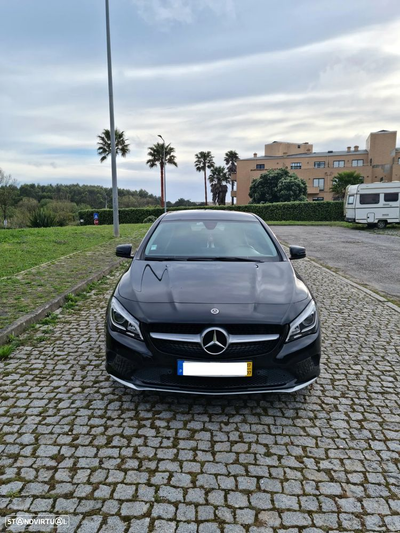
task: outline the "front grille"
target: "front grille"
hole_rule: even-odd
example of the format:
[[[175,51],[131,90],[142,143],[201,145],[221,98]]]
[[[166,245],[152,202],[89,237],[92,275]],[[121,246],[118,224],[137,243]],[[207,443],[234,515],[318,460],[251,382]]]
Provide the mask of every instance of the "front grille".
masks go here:
[[[204,351],[200,344],[184,342],[171,341],[152,338],[152,342],[158,351],[179,356],[208,357],[206,358],[217,357],[220,359],[240,357],[240,358],[260,355],[269,353],[276,347],[279,342],[279,340],[265,342],[251,343],[231,344],[222,354],[213,356]]]
[[[203,350],[202,346],[198,343],[174,340],[157,339],[150,336],[151,332],[174,334],[178,335],[185,334],[200,335],[204,330],[214,327],[222,328],[231,335],[255,335],[278,334],[279,338],[271,341],[234,343],[230,344],[226,350],[221,354],[213,356],[219,359],[231,359],[252,357],[271,353],[281,344],[285,333],[285,327],[280,325],[260,324],[214,324],[154,323],[152,324],[144,324],[142,329],[148,340],[154,347],[158,351],[167,354],[179,357],[192,358],[210,358],[210,354]]]
[[[283,369],[269,369],[260,371],[256,371],[254,376],[250,377],[231,378],[223,378],[178,376],[170,370],[155,368],[148,368],[139,370],[135,374],[135,378],[149,385],[161,385],[191,390],[222,390],[254,388],[284,386],[295,379],[291,373]]]

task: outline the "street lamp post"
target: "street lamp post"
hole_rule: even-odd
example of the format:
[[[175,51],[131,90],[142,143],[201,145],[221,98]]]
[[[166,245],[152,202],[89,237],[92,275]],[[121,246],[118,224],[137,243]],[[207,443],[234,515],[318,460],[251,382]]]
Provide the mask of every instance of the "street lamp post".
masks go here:
[[[164,210],[165,214],[167,210],[166,193],[166,149],[165,151],[166,146],[165,141],[161,134],[157,136],[162,139],[163,143],[163,179],[164,199]]]
[[[116,157],[115,134],[114,112],[113,91],[112,69],[111,50],[110,24],[109,11],[109,0],[105,0],[106,16],[107,53],[108,73],[109,104],[110,124],[111,157],[112,181],[112,194],[113,216],[113,221],[114,237],[119,237],[119,222],[118,199],[117,174]]]

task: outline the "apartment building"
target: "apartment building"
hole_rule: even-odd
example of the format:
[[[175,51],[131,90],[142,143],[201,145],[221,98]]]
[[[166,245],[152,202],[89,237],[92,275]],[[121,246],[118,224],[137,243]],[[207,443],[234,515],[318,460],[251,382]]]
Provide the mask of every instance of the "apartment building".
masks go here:
[[[396,147],[397,131],[382,130],[377,132],[371,132],[366,141],[366,148],[361,150],[359,146],[349,147],[343,151],[313,152],[313,145],[307,142],[299,143],[280,142],[276,141],[265,145],[264,155],[259,156],[256,152],[251,158],[240,159],[237,164],[237,173],[232,175],[233,187],[232,195],[237,204],[247,204],[250,200],[248,195],[251,182],[269,169],[286,167],[306,181],[308,190],[308,201],[332,200],[333,196],[330,190],[334,176],[344,170],[356,170],[364,177],[364,183],[400,181],[400,147]]]

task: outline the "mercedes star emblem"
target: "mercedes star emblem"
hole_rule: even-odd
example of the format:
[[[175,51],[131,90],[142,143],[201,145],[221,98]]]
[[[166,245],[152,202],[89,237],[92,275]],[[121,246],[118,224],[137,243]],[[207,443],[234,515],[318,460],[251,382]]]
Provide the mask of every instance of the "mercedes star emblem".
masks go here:
[[[212,355],[218,355],[223,353],[227,348],[229,344],[229,337],[228,333],[224,330],[219,328],[210,328],[202,332],[201,339],[201,344],[204,350],[208,353]]]

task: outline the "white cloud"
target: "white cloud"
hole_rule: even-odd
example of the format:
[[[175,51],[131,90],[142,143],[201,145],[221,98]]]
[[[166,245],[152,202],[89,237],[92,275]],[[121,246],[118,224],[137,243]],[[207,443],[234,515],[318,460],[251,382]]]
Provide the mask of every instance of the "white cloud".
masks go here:
[[[219,16],[226,16],[230,18],[235,18],[235,9],[234,0],[133,0],[134,5],[136,5],[139,13],[146,22],[156,24],[168,23],[175,22],[188,24],[193,23],[198,13],[204,10],[209,10]]]

